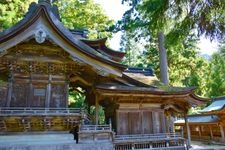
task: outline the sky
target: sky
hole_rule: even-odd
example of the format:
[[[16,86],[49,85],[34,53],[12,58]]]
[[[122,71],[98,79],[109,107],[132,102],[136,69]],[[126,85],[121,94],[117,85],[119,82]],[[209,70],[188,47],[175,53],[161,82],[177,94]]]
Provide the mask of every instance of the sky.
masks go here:
[[[123,13],[130,7],[121,4],[121,0],[93,0],[97,3],[101,5],[107,15],[112,19],[116,21],[122,18]],[[198,46],[200,49],[200,53],[203,54],[212,55],[218,49],[217,42],[212,42],[208,39],[202,38],[200,38],[200,42]],[[120,41],[121,33],[116,33],[118,34],[114,34],[113,38],[111,39],[109,43],[111,48],[115,50],[119,50],[120,46]]]

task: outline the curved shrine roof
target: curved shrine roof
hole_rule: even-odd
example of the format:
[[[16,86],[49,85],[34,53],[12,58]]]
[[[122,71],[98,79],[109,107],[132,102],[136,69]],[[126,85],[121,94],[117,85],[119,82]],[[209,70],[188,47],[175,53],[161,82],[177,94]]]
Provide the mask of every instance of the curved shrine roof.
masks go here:
[[[103,38],[103,39],[94,40],[82,39],[82,41],[90,46],[98,52],[101,53],[101,54],[106,56],[115,61],[122,61],[123,57],[124,59],[125,53],[123,52],[115,51],[111,49],[106,46],[106,42],[107,38]]]
[[[208,106],[202,110],[198,112],[206,113],[209,112],[222,110],[225,106],[225,97],[216,97],[218,98],[214,98],[212,103]]]
[[[87,44],[80,39],[75,37],[71,31],[64,27],[57,16],[54,12],[54,7],[49,4],[49,3],[40,1],[39,4],[33,3],[31,3],[30,7],[28,12],[22,20],[12,27],[3,31],[0,35],[0,57],[2,52],[3,53],[9,48],[23,41],[19,41],[21,40],[25,40],[27,39],[16,38],[19,39],[15,41],[14,45],[10,44],[6,45],[5,43],[11,40],[20,34],[26,32],[27,28],[32,28],[33,24],[38,21],[39,18],[44,17],[45,17],[50,25],[50,27],[44,23],[36,25],[38,26],[48,26],[45,28],[51,28],[57,33],[59,37],[64,39],[67,43],[75,48],[79,51],[80,55],[85,55],[96,61],[98,61],[102,63],[105,63],[105,65],[112,66],[121,71],[125,69],[126,69],[126,65],[121,64],[113,60],[107,56],[97,51]],[[75,53],[71,51],[73,50],[68,50],[69,53]],[[61,45],[61,47],[66,47],[65,45]],[[34,31],[36,28],[38,27],[34,27]],[[32,35],[26,35],[29,36],[34,36]],[[50,38],[54,38],[56,37],[52,37]]]
[[[188,117],[187,115],[188,123],[193,124],[208,123],[218,123],[219,121],[219,117],[216,115],[188,115]],[[180,124],[184,124],[186,122],[182,119],[178,120],[177,120],[173,123],[176,125]]]

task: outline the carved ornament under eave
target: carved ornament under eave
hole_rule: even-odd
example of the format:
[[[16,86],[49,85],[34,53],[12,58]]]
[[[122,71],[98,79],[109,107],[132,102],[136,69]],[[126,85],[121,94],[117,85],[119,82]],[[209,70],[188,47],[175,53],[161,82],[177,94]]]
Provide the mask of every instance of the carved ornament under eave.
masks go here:
[[[38,28],[40,29],[36,30],[34,35],[36,42],[40,44],[45,42],[46,38],[47,38],[47,34],[45,30],[42,28]]]

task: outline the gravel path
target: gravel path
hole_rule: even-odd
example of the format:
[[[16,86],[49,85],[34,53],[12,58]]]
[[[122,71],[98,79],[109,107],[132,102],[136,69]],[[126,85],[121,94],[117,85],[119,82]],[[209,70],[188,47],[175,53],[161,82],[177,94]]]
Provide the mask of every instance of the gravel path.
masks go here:
[[[220,145],[212,144],[206,142],[192,141],[192,148],[188,149],[191,150],[225,150],[225,143],[224,145]]]

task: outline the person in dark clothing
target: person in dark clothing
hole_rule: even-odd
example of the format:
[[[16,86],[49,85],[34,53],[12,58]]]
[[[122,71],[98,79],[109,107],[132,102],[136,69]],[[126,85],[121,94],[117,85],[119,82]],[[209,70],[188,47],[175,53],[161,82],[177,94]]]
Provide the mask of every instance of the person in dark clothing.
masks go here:
[[[79,126],[78,125],[74,127],[70,130],[70,134],[71,132],[74,136],[74,141],[75,139],[77,144],[78,142],[78,138],[79,140],[78,134],[79,130]]]

